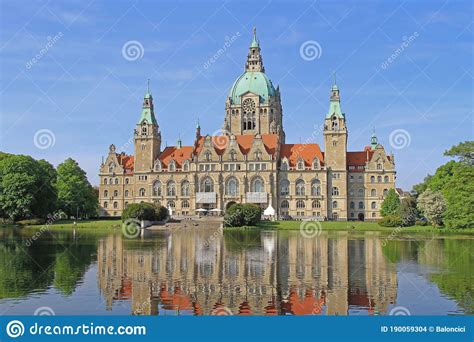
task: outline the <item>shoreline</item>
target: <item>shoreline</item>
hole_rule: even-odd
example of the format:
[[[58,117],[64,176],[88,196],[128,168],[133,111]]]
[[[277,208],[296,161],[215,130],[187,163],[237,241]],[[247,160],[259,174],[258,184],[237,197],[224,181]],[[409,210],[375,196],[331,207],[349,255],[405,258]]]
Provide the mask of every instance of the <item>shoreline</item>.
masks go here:
[[[372,231],[390,234],[396,232],[396,234],[412,233],[425,234],[468,235],[474,235],[474,228],[461,229],[457,230],[453,229],[437,228],[430,226],[390,227],[381,227],[375,222],[345,221],[324,221],[320,222],[312,221],[262,221],[258,225],[249,227],[226,227],[225,230],[252,230],[250,229],[291,231],[300,230],[304,226],[308,229],[312,230],[333,231],[362,232]],[[90,220],[78,221],[76,225],[71,221],[59,221],[52,224],[34,225],[21,225],[1,224],[0,228],[15,228],[50,229],[54,230],[69,229],[91,230],[100,231],[121,229],[123,222],[119,219],[114,220]],[[205,226],[207,222],[201,219],[194,221],[199,223],[197,228]],[[159,230],[165,230],[172,229],[167,225],[160,226]],[[188,225],[190,229],[193,221],[187,221],[182,223]],[[216,221],[209,221],[209,225],[215,225]],[[158,226],[154,226],[150,231],[157,230]],[[181,224],[179,223],[172,223],[173,226]]]

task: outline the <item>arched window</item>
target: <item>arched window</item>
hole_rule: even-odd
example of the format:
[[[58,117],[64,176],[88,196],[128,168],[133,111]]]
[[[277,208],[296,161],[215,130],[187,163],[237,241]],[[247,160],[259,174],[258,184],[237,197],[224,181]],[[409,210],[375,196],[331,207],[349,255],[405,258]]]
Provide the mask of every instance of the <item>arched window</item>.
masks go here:
[[[173,208],[174,210],[175,206],[175,202],[171,200],[167,202],[167,207],[169,208]]]
[[[118,190],[114,190],[113,196],[116,197],[118,197]]]
[[[339,129],[339,126],[338,121],[336,116],[335,115],[332,119],[332,130],[335,131]]]
[[[146,192],[144,188],[140,188],[139,191],[139,195],[140,197],[144,197],[146,194]]]
[[[280,195],[287,196],[285,195],[289,195],[290,182],[286,179],[282,179],[280,183]]]
[[[182,208],[189,208],[190,206],[190,204],[188,200],[183,200],[182,203]]]
[[[176,196],[176,185],[174,181],[172,180],[171,180],[167,182],[167,196]]]
[[[184,160],[183,167],[183,171],[189,171],[189,162],[187,159],[185,162]]]
[[[350,209],[355,209],[355,203],[351,201],[350,204]]]
[[[129,202],[125,202],[124,205],[125,208],[127,208],[129,204]]]
[[[107,178],[104,178],[104,184],[108,184],[108,182]]]
[[[116,202],[113,202],[113,208],[116,209],[118,208],[118,202],[114,201]]]
[[[236,155],[237,155],[235,151],[233,149],[231,152],[230,150],[229,157],[231,161],[235,161],[236,159]]]
[[[376,209],[376,202],[374,201],[372,202],[371,203],[371,207],[372,209]]]
[[[280,205],[280,208],[284,209],[288,209],[289,207],[289,202],[287,200],[283,200]]]
[[[295,185],[296,193],[297,196],[304,196],[305,194],[305,184],[304,180],[300,179],[301,180],[297,180]]]
[[[384,182],[387,183],[389,182],[389,176],[385,176],[384,178]]]
[[[104,197],[108,197],[108,190],[104,190]]]
[[[162,171],[161,170],[161,161],[158,160],[155,164],[155,167],[154,168],[156,172]]]
[[[338,187],[333,187],[332,191],[332,195],[335,196],[339,196],[339,191]]]
[[[112,173],[115,167],[115,164],[114,163],[110,163],[109,166],[109,172]]]
[[[364,204],[361,200],[358,205],[359,210],[360,209],[364,209]]]
[[[129,178],[125,178],[125,184],[129,184]]]
[[[205,161],[209,162],[213,159],[212,158],[211,152],[207,151],[205,153]]]
[[[257,177],[253,179],[251,188],[253,192],[264,192],[264,184],[263,180],[259,177]]]
[[[296,203],[297,210],[298,209],[304,209],[305,207],[305,202],[302,200],[298,200]]]
[[[373,219],[374,218],[376,217],[376,213],[374,211],[372,214]]]
[[[384,189],[383,192],[383,196],[386,196],[388,193],[388,189]]]
[[[115,178],[115,184],[118,185],[119,183],[119,179],[117,178]]]
[[[285,171],[289,170],[288,169],[288,163],[286,161],[282,161],[280,168],[280,170]]]
[[[320,181],[318,179],[314,179],[311,184],[311,195],[314,196],[320,196],[321,194],[321,190]]]
[[[377,192],[376,189],[371,189],[371,196],[373,197],[377,196]]]
[[[364,196],[364,189],[360,188],[358,191],[359,196]]]
[[[237,196],[239,192],[238,187],[238,182],[236,178],[235,177],[231,177],[227,180],[225,188],[225,194],[231,196]]]
[[[153,184],[153,196],[161,196],[161,182],[157,180]]]
[[[125,190],[124,192],[124,196],[127,197],[129,197],[129,190]]]
[[[304,170],[305,167],[304,162],[302,158],[300,158],[297,163],[297,169],[300,170]]]
[[[106,200],[103,205],[104,208],[107,208],[108,207],[108,203]]]
[[[147,133],[147,127],[145,121],[142,126],[141,131],[142,135],[146,135]]]
[[[337,201],[333,201],[332,204],[332,208],[334,209],[338,208],[338,202]]]
[[[377,182],[380,183],[382,182],[382,176],[378,176],[377,178]]]
[[[375,183],[375,176],[371,176],[370,179],[370,183]]]
[[[174,160],[171,160],[168,166],[168,170],[172,172],[174,172],[176,169],[176,165]]]
[[[312,166],[313,170],[317,170],[320,169],[320,162],[318,158],[315,158],[313,161]]]
[[[184,180],[181,184],[181,196],[189,196],[189,182],[186,180]]]
[[[319,200],[313,200],[312,203],[312,207],[313,209],[317,209],[321,208],[321,204]]]
[[[214,184],[211,178],[209,177],[205,177],[207,178],[204,178],[201,184],[201,191],[204,192],[213,192],[214,190]]]

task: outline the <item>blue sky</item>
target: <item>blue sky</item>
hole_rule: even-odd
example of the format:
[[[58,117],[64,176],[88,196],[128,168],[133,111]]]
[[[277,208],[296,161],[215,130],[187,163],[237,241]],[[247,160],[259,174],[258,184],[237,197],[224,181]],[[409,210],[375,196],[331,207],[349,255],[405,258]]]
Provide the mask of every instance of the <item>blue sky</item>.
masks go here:
[[[46,159],[56,165],[68,157],[75,158],[86,171],[91,182],[97,184],[99,163],[111,143],[133,154],[130,142],[135,124],[139,117],[146,81],[150,77],[156,113],[163,137],[163,144],[173,145],[180,134],[184,144],[192,144],[197,116],[205,133],[215,133],[223,124],[225,99],[230,86],[243,70],[253,26],[257,27],[267,74],[275,85],[280,84],[287,142],[298,143],[312,137],[316,126],[320,125],[327,110],[333,70],[337,70],[337,80],[349,130],[349,150],[359,150],[369,143],[373,127],[386,150],[394,152],[398,171],[398,186],[409,189],[447,160],[442,155],[444,150],[459,142],[473,138],[473,73],[472,66],[473,10],[471,1],[254,1],[250,2],[178,1],[30,1],[27,6],[20,1],[1,1],[0,90],[0,150]],[[124,46],[131,41],[138,41],[139,56],[125,53]],[[304,55],[301,46],[313,45],[315,55]],[[319,133],[313,141],[323,143]]]

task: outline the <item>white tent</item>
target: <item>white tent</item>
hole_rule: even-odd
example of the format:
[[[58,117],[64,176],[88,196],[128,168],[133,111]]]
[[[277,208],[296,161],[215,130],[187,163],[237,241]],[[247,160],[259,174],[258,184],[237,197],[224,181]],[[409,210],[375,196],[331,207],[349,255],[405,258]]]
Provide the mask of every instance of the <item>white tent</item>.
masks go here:
[[[168,207],[168,211],[170,218],[173,214],[173,208],[172,210],[171,206]]]
[[[210,212],[220,212],[223,210],[216,208],[212,209],[211,208]]]
[[[269,204],[269,206],[264,210],[263,215],[266,216],[273,216],[275,215],[275,211],[271,204]]]
[[[208,210],[203,208],[199,208],[199,209],[194,210],[197,212],[207,212]]]

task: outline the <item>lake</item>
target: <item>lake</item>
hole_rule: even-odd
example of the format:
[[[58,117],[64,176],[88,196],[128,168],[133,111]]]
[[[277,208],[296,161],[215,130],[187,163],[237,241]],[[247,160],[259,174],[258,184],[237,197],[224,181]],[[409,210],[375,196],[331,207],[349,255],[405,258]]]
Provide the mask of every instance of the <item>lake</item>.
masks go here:
[[[41,231],[28,228],[6,228],[0,230],[0,315],[56,314],[61,315],[334,315],[461,315],[474,313],[474,255],[474,239],[468,236],[448,235],[407,235],[391,236],[377,232],[323,232],[313,237],[305,237],[298,231],[225,230],[209,228],[182,227],[171,231],[147,231],[134,240],[123,237],[120,230],[59,230]]]

